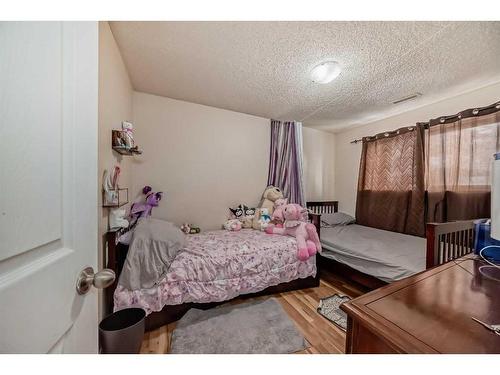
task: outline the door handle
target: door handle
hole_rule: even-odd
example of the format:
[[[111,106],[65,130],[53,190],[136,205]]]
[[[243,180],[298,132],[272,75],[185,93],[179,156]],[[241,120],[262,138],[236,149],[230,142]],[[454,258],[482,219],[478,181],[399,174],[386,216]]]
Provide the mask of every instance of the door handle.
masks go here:
[[[76,287],[77,292],[81,295],[86,294],[90,290],[91,286],[93,286],[99,289],[102,289],[112,285],[116,277],[115,273],[113,270],[106,268],[96,273],[95,274],[92,267],[87,267],[81,271],[77,280]]]

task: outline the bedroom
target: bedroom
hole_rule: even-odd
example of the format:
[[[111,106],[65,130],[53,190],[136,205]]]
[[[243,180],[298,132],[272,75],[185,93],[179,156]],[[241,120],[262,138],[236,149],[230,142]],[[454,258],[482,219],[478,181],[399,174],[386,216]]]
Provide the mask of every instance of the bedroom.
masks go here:
[[[2,126],[2,147],[8,151],[2,170],[0,289],[3,301],[0,352],[202,353],[275,354],[300,353],[500,353],[499,336],[472,319],[499,325],[497,257],[493,251],[477,253],[489,244],[497,246],[495,178],[494,155],[499,153],[500,23],[496,21],[191,21],[1,22],[4,95],[4,120],[24,127],[23,134]],[[492,218],[491,225],[472,220]]]

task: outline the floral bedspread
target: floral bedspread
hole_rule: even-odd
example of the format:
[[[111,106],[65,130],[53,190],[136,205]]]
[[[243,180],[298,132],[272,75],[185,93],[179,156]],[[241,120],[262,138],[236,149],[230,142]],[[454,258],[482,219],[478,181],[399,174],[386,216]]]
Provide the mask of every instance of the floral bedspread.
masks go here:
[[[178,253],[166,276],[150,289],[127,290],[119,284],[114,295],[115,311],[129,307],[142,307],[148,314],[154,311],[159,311],[165,306],[193,302],[204,303],[228,300],[242,294],[258,292],[268,287],[300,278],[316,275],[316,264],[314,256],[304,262],[298,260],[296,240],[292,237],[277,235],[271,235],[252,229],[244,229],[238,232],[231,232],[223,230],[206,232],[188,236],[185,248]]]

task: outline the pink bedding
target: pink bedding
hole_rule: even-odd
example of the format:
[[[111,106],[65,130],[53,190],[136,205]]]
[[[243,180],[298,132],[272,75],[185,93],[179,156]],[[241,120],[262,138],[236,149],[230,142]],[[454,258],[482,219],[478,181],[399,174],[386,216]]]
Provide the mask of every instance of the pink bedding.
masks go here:
[[[115,311],[128,307],[141,307],[148,313],[161,310],[164,305],[173,305],[188,302],[197,302],[202,303],[228,300],[242,294],[258,292],[268,287],[300,278],[316,275],[316,267],[315,256],[302,263],[297,258],[296,240],[292,237],[273,235],[250,229],[245,229],[238,232],[221,231],[210,231],[195,235],[189,235],[185,248],[178,253],[166,276],[153,288],[130,291],[118,285],[114,295]]]

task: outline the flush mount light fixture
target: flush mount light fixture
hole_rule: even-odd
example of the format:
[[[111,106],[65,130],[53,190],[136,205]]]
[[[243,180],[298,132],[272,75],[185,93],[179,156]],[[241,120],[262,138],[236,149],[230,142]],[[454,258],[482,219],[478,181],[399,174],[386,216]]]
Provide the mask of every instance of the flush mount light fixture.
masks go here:
[[[311,78],[313,82],[322,84],[326,84],[332,81],[340,74],[341,70],[339,63],[335,61],[326,61],[314,67],[311,72]]]

